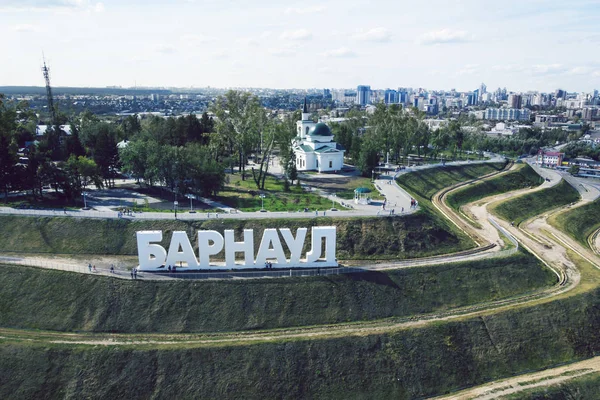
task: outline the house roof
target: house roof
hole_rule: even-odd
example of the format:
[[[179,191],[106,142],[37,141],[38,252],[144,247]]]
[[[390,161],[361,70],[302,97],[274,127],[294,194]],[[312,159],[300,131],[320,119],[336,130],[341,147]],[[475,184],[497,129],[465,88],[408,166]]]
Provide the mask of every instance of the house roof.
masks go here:
[[[307,133],[311,136],[333,136],[329,127],[324,123],[318,123]]]

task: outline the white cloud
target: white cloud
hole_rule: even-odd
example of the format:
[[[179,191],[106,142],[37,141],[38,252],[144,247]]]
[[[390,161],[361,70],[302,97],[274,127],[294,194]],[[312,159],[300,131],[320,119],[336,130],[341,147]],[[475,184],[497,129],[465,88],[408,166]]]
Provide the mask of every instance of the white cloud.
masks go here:
[[[479,72],[479,64],[468,64],[464,66],[464,67],[457,71],[457,75],[470,75]]]
[[[284,13],[288,15],[293,14],[303,15],[308,14],[315,14],[321,12],[325,10],[325,7],[321,6],[308,6],[310,7],[297,8],[293,7],[287,8]]]
[[[218,59],[225,59],[229,57],[229,55],[223,50],[218,50],[220,51],[216,51],[212,54],[213,58]]]
[[[159,45],[156,49],[157,52],[163,54],[172,54],[176,52],[176,50],[174,47],[167,45]]]
[[[198,45],[214,41],[216,40],[216,38],[209,36],[208,36],[201,34],[185,34],[180,37],[181,41],[189,45]]]
[[[327,57],[340,58],[347,58],[356,57],[357,55],[355,52],[345,47],[340,48],[328,51],[322,54]]]
[[[248,37],[243,38],[237,39],[237,43],[248,46],[257,46],[260,44],[258,40],[254,38]]]
[[[567,70],[563,65],[554,63],[556,64],[540,64],[534,65],[532,66],[530,71],[535,74],[538,75],[545,75],[561,73],[565,72]]]
[[[289,57],[295,55],[296,53],[295,51],[289,48],[270,48],[268,51],[271,55],[279,57]]]
[[[381,27],[377,27],[366,31],[362,31],[353,36],[357,39],[375,42],[387,42],[391,40],[392,34],[385,28]]]
[[[441,29],[443,30],[428,32],[421,37],[420,42],[427,45],[441,44],[456,43],[460,43],[472,41],[474,37],[466,31],[462,30]]]
[[[281,34],[281,39],[288,40],[308,40],[312,38],[312,33],[309,31],[305,29],[300,29],[298,30],[290,31],[286,31]]]
[[[33,32],[37,31],[37,28],[34,26],[30,24],[18,24],[20,25],[15,25],[13,26],[13,30],[17,32]]]
[[[104,4],[101,2],[98,3],[97,2],[94,8],[94,11],[99,13],[104,11],[105,9]]]
[[[592,72],[592,68],[583,66],[577,66],[568,70],[566,73],[570,75],[583,75],[588,74]]]

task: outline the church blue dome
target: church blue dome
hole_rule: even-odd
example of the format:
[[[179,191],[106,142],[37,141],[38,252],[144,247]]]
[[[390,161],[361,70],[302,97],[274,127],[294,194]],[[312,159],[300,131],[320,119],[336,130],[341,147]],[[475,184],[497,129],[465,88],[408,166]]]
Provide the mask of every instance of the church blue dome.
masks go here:
[[[324,123],[318,123],[309,131],[308,135],[313,136],[333,136],[329,127]]]

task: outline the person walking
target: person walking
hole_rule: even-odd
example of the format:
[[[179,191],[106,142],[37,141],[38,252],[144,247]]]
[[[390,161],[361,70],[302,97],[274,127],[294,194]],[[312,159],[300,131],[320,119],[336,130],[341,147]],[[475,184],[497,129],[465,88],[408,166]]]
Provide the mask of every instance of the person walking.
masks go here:
[[[113,273],[114,275],[114,268],[113,264],[111,264],[110,269],[110,273]]]
[[[97,272],[96,266],[94,264],[93,267],[93,272]]]
[[[134,279],[134,269],[132,268],[130,272],[131,276],[131,279]]]
[[[88,265],[89,272],[92,272],[92,266],[90,262]]]
[[[137,279],[137,270],[135,267],[133,270],[134,279]]]

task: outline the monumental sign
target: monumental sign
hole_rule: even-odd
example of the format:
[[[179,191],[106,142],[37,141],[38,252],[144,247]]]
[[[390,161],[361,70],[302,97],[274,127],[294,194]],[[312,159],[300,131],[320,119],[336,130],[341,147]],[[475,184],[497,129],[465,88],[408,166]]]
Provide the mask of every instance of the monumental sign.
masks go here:
[[[308,228],[298,228],[295,238],[290,229],[286,228],[264,230],[257,254],[254,253],[254,235],[252,229],[244,229],[242,241],[235,241],[233,230],[224,230],[224,236],[217,231],[211,230],[197,231],[197,256],[185,231],[174,231],[171,240],[168,251],[157,242],[161,242],[163,238],[162,231],[137,231],[137,241],[139,261],[139,270],[148,271],[160,271],[169,266],[182,266],[185,262],[185,267],[191,270],[243,269],[262,268],[268,260],[276,268],[334,267],[338,265],[335,253],[336,249],[336,226],[322,226],[311,228],[311,249],[304,254],[305,258],[301,259]],[[210,257],[219,253],[224,250],[225,262],[219,264],[211,263]],[[289,251],[290,259],[286,258],[280,237],[280,233]],[[238,253],[244,256],[239,260],[235,258]]]

